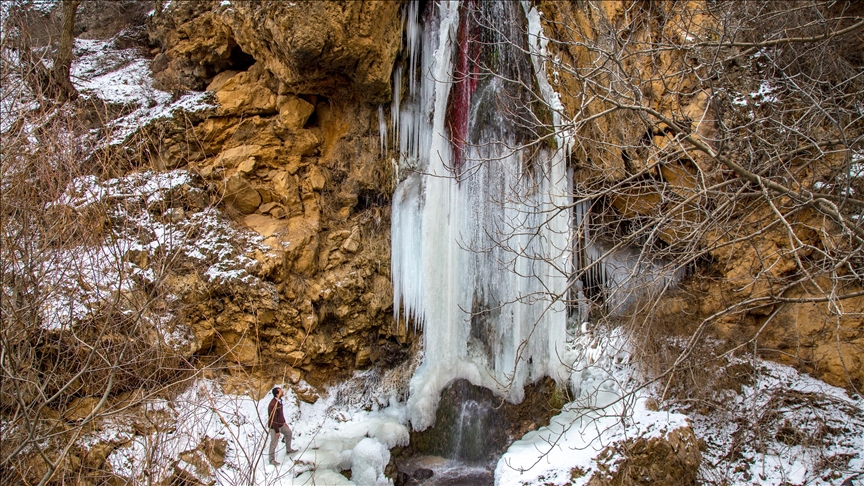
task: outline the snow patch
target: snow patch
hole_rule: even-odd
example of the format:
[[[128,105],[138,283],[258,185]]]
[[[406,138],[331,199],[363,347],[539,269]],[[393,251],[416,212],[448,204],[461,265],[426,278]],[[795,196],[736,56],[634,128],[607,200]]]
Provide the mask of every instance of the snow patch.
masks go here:
[[[710,414],[702,414],[698,409],[689,412],[697,436],[705,439],[706,447],[701,450],[703,457],[701,476],[705,482],[734,486],[755,484],[766,485],[789,484],[836,485],[864,470],[864,399],[849,397],[843,390],[782,365],[766,361],[756,361],[753,382],[742,387],[739,393],[730,393],[718,400]]]

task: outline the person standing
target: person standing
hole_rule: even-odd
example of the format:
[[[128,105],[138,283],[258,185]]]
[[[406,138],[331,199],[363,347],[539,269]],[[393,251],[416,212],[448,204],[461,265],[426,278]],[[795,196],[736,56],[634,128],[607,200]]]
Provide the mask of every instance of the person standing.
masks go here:
[[[280,387],[274,387],[272,391],[273,397],[268,406],[268,426],[270,434],[269,455],[269,461],[271,465],[279,465],[280,463],[276,461],[275,454],[278,439],[281,434],[286,445],[286,453],[289,454],[297,451],[291,447],[292,437],[292,432],[286,423],[283,412],[283,408],[282,397],[284,393]]]

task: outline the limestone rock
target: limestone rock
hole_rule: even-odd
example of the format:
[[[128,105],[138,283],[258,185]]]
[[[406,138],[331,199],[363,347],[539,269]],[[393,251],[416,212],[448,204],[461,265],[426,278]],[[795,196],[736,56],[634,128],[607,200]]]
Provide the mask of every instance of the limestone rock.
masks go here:
[[[320,397],[318,393],[312,388],[306,385],[294,386],[293,390],[296,395],[298,399],[304,402],[312,404],[316,403]]]
[[[360,246],[360,230],[358,226],[355,226],[352,230],[348,238],[344,242],[341,247],[341,249],[349,253],[355,253],[359,250]]]
[[[221,333],[221,339],[217,339],[216,346],[216,352],[230,360],[245,366],[254,366],[258,364],[258,354],[257,345],[253,338],[244,334],[229,331]]]
[[[216,112],[217,116],[238,115],[272,115],[277,113],[276,100],[276,94],[266,86],[267,73],[257,64],[247,71],[239,73],[227,80],[216,93],[216,97],[219,107]]]
[[[157,88],[168,90],[183,89],[203,89],[212,76],[231,67],[249,63],[249,56],[243,52],[235,40],[231,27],[224,22],[216,0],[203,0],[194,2],[170,2],[168,7],[154,13],[149,19],[148,32],[151,43],[161,46],[162,50],[154,59],[151,64]]]
[[[342,4],[330,2],[313,2],[298,4],[287,2],[236,2],[231,25],[237,42],[243,50],[265,65],[281,82],[280,91],[299,93],[315,93],[330,97],[352,97],[375,103],[386,101],[390,95],[390,74],[401,39],[401,19],[399,15],[400,2],[351,2]]]
[[[260,152],[262,147],[259,145],[240,145],[226,150],[219,154],[213,163],[213,165],[224,168],[231,169],[237,167],[251,159],[254,160],[254,157]]]
[[[243,219],[243,221],[248,227],[266,238],[278,234],[284,227],[284,223],[274,218],[260,214],[250,214]]]
[[[98,442],[91,446],[84,456],[83,461],[83,465],[92,470],[96,470],[101,469],[109,455],[114,451],[117,446],[114,444],[107,442]]]
[[[280,93],[315,93],[330,97],[352,98],[377,103],[388,101],[391,92],[390,74],[401,40],[402,22],[399,14],[400,2],[351,2],[346,4],[329,2],[312,2],[301,4],[286,2],[235,2],[228,8],[213,0],[203,0],[199,2],[169,2],[167,7],[155,12],[148,25],[151,43],[161,46],[161,51],[151,65],[160,88],[202,89],[219,73],[228,69],[241,71],[257,60],[280,80]]]
[[[249,182],[239,174],[229,178],[226,182],[224,200],[233,206],[242,213],[249,214],[253,213],[261,203],[261,196]]]
[[[277,104],[281,121],[288,129],[298,130],[303,128],[310,116],[314,112],[315,107],[306,101],[294,95],[282,95],[277,98]]]
[[[205,90],[209,91],[213,91],[215,92],[221,90],[224,85],[232,78],[238,73],[238,71],[230,70],[226,70],[214,76],[212,80]]]
[[[288,364],[309,370],[345,370],[386,358],[374,342],[380,336],[396,336],[400,343],[410,342],[405,325],[400,328],[387,310],[392,308],[392,291],[389,284],[389,212],[385,204],[368,208],[359,204],[360,196],[388,200],[390,161],[379,157],[377,126],[372,126],[378,102],[389,100],[391,71],[401,39],[400,2],[311,2],[299,8],[288,2],[205,2],[162,2],[148,25],[150,36],[160,51],[152,64],[162,87],[208,89],[217,107],[195,119],[190,130],[164,143],[180,159],[194,152],[194,166],[208,182],[214,202],[221,196],[231,220],[263,237],[263,245],[243,253],[252,282],[201,281],[193,294],[181,294],[185,309],[177,321],[191,330],[183,356],[205,353],[220,356],[245,366]]]

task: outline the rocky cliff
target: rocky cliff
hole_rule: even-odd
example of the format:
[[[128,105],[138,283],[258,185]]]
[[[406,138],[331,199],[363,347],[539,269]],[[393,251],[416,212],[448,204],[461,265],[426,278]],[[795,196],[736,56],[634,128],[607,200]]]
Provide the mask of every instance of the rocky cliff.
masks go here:
[[[859,243],[842,224],[791,195],[795,191],[821,193],[846,179],[857,185],[861,180],[844,175],[861,147],[842,145],[826,151],[808,149],[805,143],[790,136],[790,117],[806,118],[803,109],[820,109],[803,86],[788,85],[786,75],[833,79],[839,88],[861,64],[850,45],[861,47],[860,39],[827,44],[838,63],[830,68],[814,57],[812,63],[790,63],[795,46],[780,42],[774,72],[759,63],[758,40],[771,35],[770,28],[749,30],[740,27],[764,12],[736,10],[735,5],[673,4],[645,4],[638,2],[590,2],[578,5],[561,2],[541,2],[544,29],[549,38],[551,80],[563,99],[565,117],[573,118],[579,139],[573,150],[575,196],[602,201],[601,220],[620,238],[642,245],[653,240],[656,254],[682,261],[681,253],[689,254],[689,276],[679,283],[677,292],[631,312],[651,316],[634,325],[652,339],[685,338],[704,333],[726,350],[757,349],[762,356],[798,367],[837,386],[860,390],[864,379],[861,279],[858,265],[847,261]],[[846,130],[859,134],[860,126],[838,128],[814,118],[806,135],[826,147]],[[779,180],[791,188],[768,196],[775,186],[761,194],[723,190],[744,180],[755,183],[759,176]],[[691,352],[655,343],[647,359],[665,372],[678,357]],[[696,46],[716,44],[722,21],[725,35],[740,37],[742,48],[702,51]],[[846,220],[852,228],[857,225],[856,209],[849,207]],[[825,294],[844,295],[838,301]],[[781,102],[796,108],[779,109]],[[657,358],[672,352],[674,359]]]
[[[389,196],[395,183],[389,157],[379,149],[375,108],[391,97],[390,74],[402,42],[402,21],[398,2],[312,3],[302,9],[290,3],[173,2],[155,12],[148,25],[150,41],[159,47],[151,66],[160,87],[213,91],[218,107],[213,113],[160,142],[165,166],[189,166],[215,186],[234,220],[259,232],[275,253],[260,257],[263,273],[283,298],[278,306],[241,303],[240,308],[261,308],[260,318],[249,310],[229,315],[202,307],[186,316],[204,336],[221,335],[220,352],[233,347],[240,363],[257,363],[259,349],[267,358],[291,358],[294,363],[309,365],[318,355],[328,361],[344,350],[341,366],[366,364],[377,346],[397,346],[406,342],[406,331],[392,323],[388,267]],[[576,186],[601,178],[616,192],[602,195],[620,225],[656,217],[658,208],[667,222],[659,227],[659,241],[673,250],[699,252],[702,264],[680,292],[709,296],[695,301],[673,296],[659,307],[693,316],[668,332],[686,335],[711,316],[710,334],[733,345],[756,335],[767,356],[801,366],[834,384],[862,383],[859,347],[864,337],[856,316],[864,303],[860,297],[843,301],[850,308],[834,319],[828,302],[793,302],[818,296],[818,279],[791,284],[802,268],[797,259],[813,254],[808,248],[839,248],[826,231],[807,229],[820,226],[817,215],[803,210],[790,239],[787,226],[772,224],[762,231],[772,207],[757,200],[727,211],[750,238],[738,240],[724,228],[707,224],[719,214],[697,201],[705,187],[701,177],[720,184],[724,177],[719,163],[700,150],[654,163],[652,159],[677,147],[673,131],[662,123],[647,128],[633,111],[611,110],[610,100],[585,101],[586,90],[611,85],[613,72],[598,71],[588,83],[578,73],[597,59],[585,42],[603,45],[611,31],[625,29],[630,43],[655,38],[683,40],[683,34],[710,37],[717,25],[697,3],[686,8],[654,6],[646,10],[622,1],[576,6],[552,1],[541,5],[545,28],[561,67],[553,74],[568,114],[595,118],[581,129],[584,140],[573,153]],[[701,73],[683,53],[667,49],[628,56],[620,70],[641,75],[638,85],[647,107],[673,120],[690,120],[693,135],[706,141],[717,137],[717,128],[728,121],[713,115],[724,101],[698,81]],[[843,160],[829,158],[811,178],[823,177]],[[777,285],[790,284],[781,297],[786,304],[759,305],[762,300],[775,300]],[[373,329],[395,338],[390,343],[360,336]],[[728,81],[729,90],[747,88],[747,77]],[[217,314],[234,328],[215,322]],[[199,348],[213,345],[208,336]]]
[[[403,400],[420,345],[411,324],[394,319],[391,261],[391,197],[399,180],[397,155],[382,140],[388,103],[393,104],[392,68],[407,63],[404,2],[157,1],[148,16],[141,2],[123,2],[116,17],[86,3],[79,18],[78,38],[147,54],[148,100],[79,104],[64,114],[87,121],[73,133],[83,141],[75,154],[86,168],[43,203],[60,229],[46,248],[68,250],[116,242],[114,255],[93,254],[119,283],[106,291],[98,279],[79,278],[60,286],[44,273],[48,293],[98,295],[90,301],[47,300],[55,308],[68,307],[68,326],[40,320],[34,329],[3,340],[23,358],[12,364],[23,371],[0,386],[0,410],[35,404],[36,429],[4,432],[10,443],[43,435],[70,439],[59,463],[45,462],[31,445],[22,467],[0,465],[1,473],[27,479],[78,474],[93,482],[137,475],[105,462],[117,447],[132,447],[140,437],[168,437],[184,419],[171,407],[145,410],[108,441],[76,442],[81,431],[100,433],[96,420],[155,398],[167,402],[180,393],[172,388],[193,373],[223,379],[224,390],[261,398],[273,382],[294,383],[293,396],[312,404],[325,385],[367,368],[389,370],[385,379],[371,372],[367,382]],[[864,379],[864,339],[860,213],[862,184],[860,142],[836,141],[843,134],[860,141],[860,120],[837,132],[827,118],[807,119],[812,146],[788,137],[790,117],[815,108],[768,74],[753,37],[717,54],[716,65],[699,49],[716,45],[720,11],[699,2],[538,2],[549,78],[563,105],[512,111],[538,117],[526,132],[550,148],[551,111],[560,110],[575,141],[567,152],[575,198],[591,205],[574,241],[583,250],[591,230],[607,245],[673,264],[674,282],[659,298],[648,292],[624,312],[591,315],[626,330],[635,360],[658,386],[662,404],[701,403],[685,411],[703,417],[717,412],[730,394],[748,392],[762,369],[752,364],[730,364],[742,351],[787,364],[859,395]],[[696,482],[704,424],[664,431],[662,437],[630,438],[609,444],[592,463],[593,475],[578,467],[569,472],[572,484],[690,484]],[[176,483],[213,482],[225,459],[227,441],[202,435],[177,451],[162,479]],[[515,412],[513,429],[496,436],[496,455],[515,437],[540,427],[561,408],[561,390],[548,383]],[[765,420],[787,446],[806,443],[807,434],[827,442],[843,425],[832,422],[813,430],[805,419],[781,422],[774,413],[795,397],[771,389]],[[569,305],[603,309],[601,285],[586,274],[575,277],[587,298],[570,297]],[[839,64],[817,85],[836,83],[848,67],[862,68],[852,49],[830,44]],[[860,414],[834,395],[809,392],[799,392],[819,415],[824,401],[841,404],[860,424]],[[97,69],[76,71],[81,93],[101,96]],[[86,356],[107,356],[112,366],[81,372]],[[711,453],[718,464],[748,447],[736,442],[730,454]],[[367,409],[387,405],[355,389]],[[520,86],[516,103],[529,103],[532,86]],[[534,414],[548,398],[557,395],[553,408]],[[856,100],[854,82],[839,98]],[[158,116],[137,114],[153,107],[166,109]],[[122,69],[141,61],[131,57],[116,64]],[[137,361],[121,366],[129,349]],[[92,55],[85,42],[78,55]]]
[[[174,2],[154,14],[148,25],[150,40],[160,48],[151,65],[159,86],[177,89],[205,89],[213,94],[217,107],[196,123],[177,130],[158,147],[167,166],[184,166],[201,175],[217,192],[224,208],[236,223],[260,234],[270,251],[256,253],[260,277],[274,292],[263,301],[239,288],[226,295],[213,295],[196,276],[186,277],[182,285],[201,290],[192,294],[183,318],[191,325],[200,341],[195,348],[226,355],[247,366],[284,364],[309,371],[321,364],[324,375],[397,358],[410,342],[404,323],[398,327],[392,316],[392,293],[389,274],[389,201],[393,186],[391,162],[380,150],[377,129],[376,104],[390,97],[390,72],[402,39],[398,2],[346,3],[315,2],[301,7],[288,2],[239,2],[230,5],[217,2]],[[301,376],[293,370],[288,374],[294,382]]]

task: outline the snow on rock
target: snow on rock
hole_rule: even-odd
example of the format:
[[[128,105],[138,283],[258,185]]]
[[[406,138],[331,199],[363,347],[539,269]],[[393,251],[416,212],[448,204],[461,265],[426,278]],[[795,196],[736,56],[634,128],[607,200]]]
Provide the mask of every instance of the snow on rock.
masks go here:
[[[279,296],[256,276],[257,261],[247,256],[256,251],[267,253],[270,249],[262,245],[260,234],[235,228],[224,215],[208,203],[209,197],[200,186],[201,181],[187,171],[178,169],[164,172],[148,170],[102,181],[95,176],[84,176],[74,179],[54,205],[81,215],[96,214],[105,215],[108,230],[100,246],[81,245],[68,249],[58,249],[54,264],[41,280],[47,291],[43,311],[45,328],[60,329],[84,318],[104,300],[117,292],[128,292],[144,286],[164,283],[168,273],[182,267],[185,273],[199,272],[208,283],[223,286],[242,286],[247,292],[257,289],[263,299],[278,301]],[[187,329],[172,324],[172,314],[147,316],[172,348],[192,353]],[[179,300],[184,296],[169,294],[168,299]]]
[[[122,238],[122,248],[131,251],[166,254],[180,253],[188,258],[199,261],[208,266],[205,274],[212,281],[236,280],[243,283],[251,283],[254,278],[249,272],[255,262],[244,254],[257,250],[267,250],[261,243],[262,237],[252,232],[234,229],[226,217],[213,207],[207,207],[205,192],[198,186],[200,181],[186,170],[179,169],[165,172],[149,171],[128,174],[123,177],[100,181],[94,176],[77,177],[68,187],[58,203],[81,211],[91,205],[102,204]],[[182,205],[192,206],[187,214]],[[142,272],[141,276],[145,278],[150,274]]]
[[[73,83],[82,95],[95,97],[108,104],[124,106],[123,115],[108,124],[108,143],[115,145],[124,143],[139,129],[154,122],[215,108],[211,93],[203,92],[184,93],[178,98],[169,93],[154,88],[149,61],[141,50],[134,48],[120,49],[115,46],[113,39],[103,40],[75,39],[74,58],[70,75]]]
[[[364,438],[356,445],[351,453],[351,461],[352,481],[359,486],[383,486],[392,485],[392,481],[387,478],[384,474],[384,469],[391,458],[388,448],[383,444],[377,440],[372,438]]]
[[[75,60],[71,68],[70,77],[78,90],[85,95],[94,95],[107,103],[133,104],[140,106],[151,104],[164,104],[170,101],[172,94],[153,89],[149,66],[149,61],[143,57],[140,49],[131,48],[123,49],[115,49],[113,39],[103,40],[75,39],[73,54]]]
[[[562,358],[571,366],[570,388],[575,399],[546,425],[514,442],[496,465],[496,485],[619,484],[617,475],[638,473],[653,480],[651,484],[677,484],[681,474],[697,474],[702,484],[745,485],[822,485],[839,484],[864,470],[864,399],[849,397],[845,391],[779,364],[760,360],[753,364],[751,380],[741,385],[740,390],[722,390],[713,402],[676,404],[670,411],[659,411],[647,390],[627,389],[638,372],[630,363],[625,338],[619,330],[605,331],[585,323]],[[618,472],[624,466],[629,472]]]

